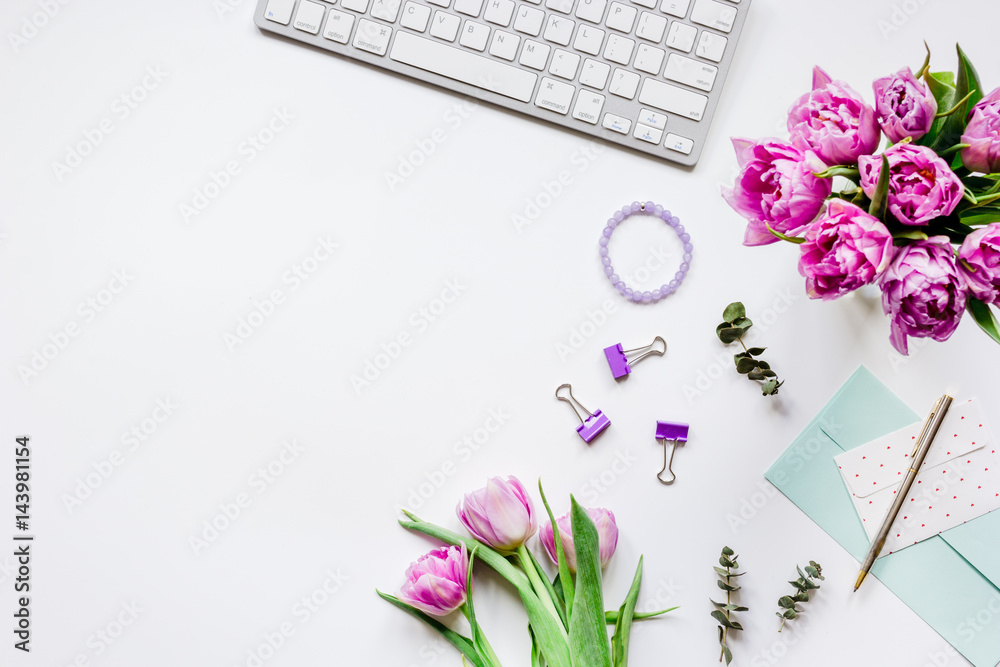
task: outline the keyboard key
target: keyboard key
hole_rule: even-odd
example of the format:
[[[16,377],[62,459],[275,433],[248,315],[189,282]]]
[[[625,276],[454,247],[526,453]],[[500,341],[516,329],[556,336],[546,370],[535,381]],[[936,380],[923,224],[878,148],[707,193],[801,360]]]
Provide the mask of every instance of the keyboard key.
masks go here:
[[[637,124],[633,134],[634,137],[643,141],[654,144],[659,144],[663,134],[662,130],[640,124]]]
[[[672,48],[685,52],[690,52],[693,47],[695,39],[697,35],[697,28],[675,21],[671,24],[666,41],[666,45]]]
[[[696,52],[698,56],[716,62],[720,62],[723,56],[728,40],[726,37],[707,31],[703,31]]]
[[[690,4],[690,0],[663,0],[660,10],[663,12],[679,18],[684,18],[686,15]]]
[[[346,9],[359,13],[364,13],[367,11],[369,0],[342,0],[341,6]]]
[[[639,84],[640,76],[636,73],[618,68],[616,68],[609,88],[609,93],[632,100],[633,99]]]
[[[600,117],[601,112],[603,108],[605,97],[601,95],[584,90],[580,90],[573,112],[572,116],[577,119],[591,124],[596,125]]]
[[[515,6],[511,0],[487,0],[487,5],[484,19],[488,22],[506,27],[510,25],[511,20]]]
[[[638,10],[634,7],[629,6],[616,2],[612,2],[605,24],[610,28],[626,33],[630,33],[632,29]]]
[[[355,20],[354,16],[338,10],[331,9],[327,19],[323,34],[324,38],[343,44],[347,44],[349,40],[351,31]]]
[[[294,7],[295,0],[269,0],[264,12],[264,16],[267,20],[284,25],[288,24],[291,18]]]
[[[638,25],[636,29],[636,36],[643,39],[658,43],[663,39],[667,24],[667,20],[663,17],[647,12],[643,12],[640,16]]]
[[[390,27],[378,24],[372,21],[365,19],[360,19],[353,43],[353,47],[378,55],[385,55],[391,37],[392,31]]]
[[[545,4],[546,8],[565,14],[568,14],[572,11],[574,0],[546,0]]]
[[[523,5],[518,9],[514,24],[514,29],[521,32],[537,37],[540,32],[544,17],[544,12],[540,10],[534,9]]]
[[[519,61],[520,64],[540,71],[544,70],[549,53],[551,49],[548,45],[530,40],[526,40]]]
[[[702,119],[708,100],[706,96],[683,89],[673,85],[646,78],[644,82],[639,97],[641,103],[688,118],[699,121]]]
[[[415,2],[407,2],[403,9],[403,13],[400,22],[403,27],[422,32],[426,29],[430,14],[430,8]]]
[[[630,0],[635,4],[652,9],[655,9],[658,0]]]
[[[479,51],[484,51],[488,43],[490,32],[490,28],[484,24],[478,23],[467,19],[459,41],[460,45]]]
[[[398,31],[390,53],[391,59],[524,102],[529,102],[538,77],[518,67],[504,64],[468,51],[462,50],[403,31]]]
[[[664,78],[675,81],[707,92],[711,91],[718,71],[717,67],[699,62],[693,59],[671,53],[664,71]]]
[[[450,6],[450,0],[426,0],[431,4],[439,6],[446,8]]]
[[[545,29],[544,38],[547,40],[566,47],[570,41],[575,23],[569,19],[550,15]]]
[[[455,0],[454,8],[456,12],[468,15],[474,17],[478,17],[482,7],[483,0]]]
[[[631,121],[611,113],[606,113],[602,125],[604,127],[618,133],[627,135],[631,126]]]
[[[736,9],[732,6],[711,0],[697,0],[691,15],[691,21],[696,23],[728,33],[732,30],[737,13]]]
[[[687,155],[689,155],[693,149],[694,143],[691,139],[671,133],[667,133],[664,142],[664,147],[671,150]]]
[[[638,48],[635,59],[633,64],[634,68],[647,73],[655,75],[659,73],[661,67],[666,53],[662,50],[642,43]]]
[[[659,129],[664,129],[667,122],[667,116],[663,114],[645,108],[640,111],[638,122],[647,126]]]
[[[591,59],[585,59],[583,67],[580,76],[580,84],[600,90],[604,88],[610,73],[610,66],[605,63]]]
[[[559,49],[556,49],[549,67],[549,72],[554,75],[569,80],[574,80],[580,60],[580,55]]]
[[[600,24],[603,18],[604,12],[607,5],[607,0],[580,0],[575,15],[579,18],[596,24]]]
[[[504,59],[509,61],[513,61],[516,55],[520,39],[518,35],[499,30],[496,30],[489,50],[490,54]]]
[[[295,28],[313,34],[318,34],[321,25],[325,14],[325,10],[324,6],[318,4],[307,0],[303,0],[300,5],[293,24]]]
[[[541,81],[535,101],[535,105],[555,112],[564,115],[568,114],[570,105],[575,89],[572,85],[558,82],[544,76]]]
[[[435,37],[451,42],[455,41],[460,26],[461,20],[456,15],[440,11],[436,11],[431,25],[430,34]]]
[[[581,26],[577,33],[574,43],[574,49],[592,55],[599,55],[605,34],[605,32],[597,28],[586,26]]]
[[[630,60],[635,43],[633,40],[616,35],[611,35],[608,40],[604,55],[605,59],[624,65],[628,65]]]
[[[391,23],[395,22],[398,15],[401,2],[400,0],[373,0],[370,14],[373,17]]]

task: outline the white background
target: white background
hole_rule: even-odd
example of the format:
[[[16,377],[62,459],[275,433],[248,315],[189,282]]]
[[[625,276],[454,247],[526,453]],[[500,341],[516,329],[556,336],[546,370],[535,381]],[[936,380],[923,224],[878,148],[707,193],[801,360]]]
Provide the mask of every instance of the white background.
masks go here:
[[[808,88],[814,62],[871,98],[870,80],[922,60],[927,38],[937,69],[955,69],[954,42],[960,39],[990,89],[1000,84],[995,48],[996,5],[986,0],[754,2],[702,162],[690,172],[485,106],[456,115],[460,97],[260,33],[252,22],[253,2],[153,2],[71,1],[22,45],[9,43],[40,10],[37,1],[10,0],[1,9],[0,287],[3,421],[2,511],[12,516],[13,437],[29,433],[33,449],[33,651],[27,656],[11,648],[12,557],[1,549],[4,665],[253,665],[250,654],[285,623],[294,630],[266,665],[460,665],[459,657],[424,626],[375,597],[375,588],[396,592],[406,566],[432,544],[396,526],[401,504],[454,530],[457,499],[493,475],[517,474],[532,489],[540,476],[559,514],[570,496],[617,513],[622,539],[605,579],[608,608],[619,606],[640,553],[646,557],[641,607],[681,604],[681,609],[634,631],[631,664],[711,665],[719,656],[708,596],[718,596],[712,565],[726,543],[742,554],[746,630],[731,643],[739,665],[963,665],[938,635],[874,579],[852,596],[857,563],[763,479],[762,473],[857,366],[865,363],[920,413],[952,382],[994,411],[999,349],[968,320],[947,344],[915,345],[908,360],[893,353],[876,292],[824,304],[807,300],[792,247],[744,248],[742,222],[718,196],[737,168],[728,136],[782,135],[787,105]],[[659,201],[679,215],[696,244],[692,270],[679,293],[652,307],[625,303],[607,283],[597,258],[597,239],[609,213],[634,199]],[[724,305],[742,299],[757,325],[753,339],[787,384],[768,400],[732,369],[731,353],[713,334]],[[509,590],[486,573],[478,577],[477,608],[504,665],[527,665],[525,621]],[[612,249],[617,269],[631,274],[662,247],[669,258],[645,285],[668,282],[680,261],[676,235],[641,217],[618,229]],[[776,603],[799,562],[821,561],[828,580],[793,629],[777,635]],[[640,346],[659,334],[668,339],[668,355],[641,363],[626,382],[614,383],[600,350],[615,343]],[[662,457],[653,435],[656,419],[690,421],[692,440],[675,456],[676,485],[664,488],[655,478]],[[606,411],[614,425],[589,447],[576,436],[573,412],[552,395],[562,382],[572,382],[585,406]],[[231,349],[224,339],[276,288],[285,299],[247,340]],[[232,159],[241,170],[187,225],[180,211]],[[340,246],[297,290],[282,276],[313,254],[319,236]],[[229,527],[197,551],[191,541],[242,492],[251,500]],[[105,117],[114,127],[70,174],[53,170]],[[80,328],[36,376],[23,379],[17,371],[72,323]],[[394,190],[386,180],[435,131],[446,139]],[[401,333],[411,342],[360,392],[351,383]],[[294,117],[251,162],[239,146],[268,126],[277,109]],[[113,104],[143,82],[148,67],[166,75],[124,119]],[[152,417],[159,399],[178,407],[132,450],[122,435]],[[294,605],[323,587],[330,571],[347,581],[306,619]],[[302,452],[263,488],[254,472],[275,459],[288,439]],[[502,426],[475,452],[455,445],[484,426],[492,410],[506,415]],[[98,314],[79,304],[102,298],[116,270],[132,277]],[[98,638],[134,602],[139,617],[109,644]],[[529,200],[547,204],[529,226],[515,227]],[[564,170],[570,182],[554,200],[541,195]],[[461,294],[441,312],[436,301],[451,280]]]

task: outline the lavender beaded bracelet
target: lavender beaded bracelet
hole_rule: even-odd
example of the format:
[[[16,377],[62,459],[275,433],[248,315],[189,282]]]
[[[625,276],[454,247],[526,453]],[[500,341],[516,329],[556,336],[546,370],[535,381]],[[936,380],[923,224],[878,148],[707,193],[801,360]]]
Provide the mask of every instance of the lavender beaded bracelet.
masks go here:
[[[689,269],[693,250],[689,235],[677,217],[660,205],[649,201],[642,203],[635,201],[613,214],[607,223],[599,242],[600,246],[599,252],[605,273],[614,287],[626,298],[637,303],[654,303],[675,292],[683,281]],[[660,218],[676,231],[683,245],[682,262],[673,280],[652,291],[642,291],[634,290],[626,285],[615,272],[609,256],[608,244],[615,228],[628,217],[640,212]]]

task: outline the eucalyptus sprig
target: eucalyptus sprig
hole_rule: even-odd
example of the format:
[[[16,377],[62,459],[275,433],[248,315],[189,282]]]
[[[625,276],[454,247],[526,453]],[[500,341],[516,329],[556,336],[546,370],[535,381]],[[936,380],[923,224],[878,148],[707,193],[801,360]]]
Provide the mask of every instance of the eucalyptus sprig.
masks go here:
[[[797,566],[799,576],[797,580],[788,582],[796,589],[794,595],[781,597],[778,601],[779,611],[775,613],[782,620],[778,632],[781,632],[786,621],[796,618],[803,610],[796,604],[810,601],[810,591],[821,588],[815,581],[825,579],[822,574],[822,567],[814,561],[810,561],[804,569]]]
[[[721,652],[719,662],[725,659],[727,666],[731,663],[733,658],[732,653],[728,645],[728,634],[730,630],[743,631],[743,626],[732,618],[732,613],[737,612],[749,611],[747,607],[732,604],[732,593],[739,591],[741,587],[733,585],[732,579],[741,576],[746,573],[732,571],[739,568],[736,555],[730,547],[726,546],[722,549],[719,562],[722,567],[713,567],[720,578],[717,582],[718,587],[726,592],[726,603],[721,603],[711,600],[716,609],[711,612],[711,616],[720,623],[718,630]]]
[[[744,374],[752,381],[757,381],[760,385],[763,395],[776,395],[784,382],[778,380],[777,375],[771,368],[768,362],[755,358],[764,352],[767,348],[759,347],[747,348],[741,339],[753,325],[752,321],[746,317],[745,306],[740,302],[735,302],[728,305],[724,311],[723,316],[724,321],[717,326],[716,331],[718,338],[727,345],[737,341],[742,345],[744,351],[733,356],[737,370],[740,374]]]

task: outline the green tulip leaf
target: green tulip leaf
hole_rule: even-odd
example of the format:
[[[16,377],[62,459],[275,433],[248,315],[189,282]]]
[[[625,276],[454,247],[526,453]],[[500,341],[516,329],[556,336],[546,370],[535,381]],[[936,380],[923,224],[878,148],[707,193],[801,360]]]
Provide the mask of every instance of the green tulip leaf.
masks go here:
[[[474,667],[487,667],[476,651],[470,639],[452,630],[434,618],[391,595],[376,590],[377,594],[383,599],[422,621],[441,634],[443,638],[455,647]]]
[[[633,621],[647,619],[657,617],[675,610],[679,608],[678,606],[652,612],[633,612]],[[617,623],[619,616],[619,610],[610,610],[605,612],[605,619],[607,624],[614,625]]]
[[[564,627],[568,629],[568,617],[565,609],[563,605],[564,600],[555,589],[553,584],[548,581],[540,564],[530,550],[524,549],[531,561],[531,565],[539,575],[539,578],[542,583],[547,594],[551,599],[559,615]]]
[[[641,582],[643,560],[641,555],[638,564],[631,587],[624,601],[619,610],[619,615],[612,638],[612,660],[614,667],[627,667],[631,627]]]
[[[587,511],[571,495],[571,524],[577,562],[576,585],[573,609],[570,619],[569,644],[572,667],[611,667],[611,653],[605,626],[605,622],[598,532]]]
[[[989,305],[978,299],[970,297],[967,302],[967,310],[979,326],[996,342],[1000,343],[1000,325],[997,320]]]
[[[869,209],[869,214],[884,221],[884,219],[887,203],[890,175],[890,171],[888,159],[884,153],[882,155],[882,163],[879,176]]]
[[[794,237],[788,236],[782,233],[771,228],[769,224],[765,223],[767,230],[774,236],[781,240],[796,244],[800,244],[805,242],[805,239],[801,237]]]
[[[1000,207],[991,207],[981,206],[964,210],[959,215],[961,222],[969,226],[980,226],[996,222],[1000,222]]]
[[[929,90],[936,100],[938,110],[945,110],[951,108],[957,100],[954,74],[950,72],[941,72],[933,73],[925,71],[924,80]],[[954,141],[947,143],[941,139],[942,130],[947,120],[946,118],[939,118],[934,120],[928,133],[919,139],[917,143],[935,148],[945,148],[957,142]]]
[[[564,602],[563,617],[564,622],[568,629],[568,619],[571,615],[574,599],[573,580],[566,557],[564,547],[560,533],[557,527],[556,519],[548,503],[540,479],[539,481],[539,490],[546,512],[553,527],[553,535],[557,556],[560,588]]]

